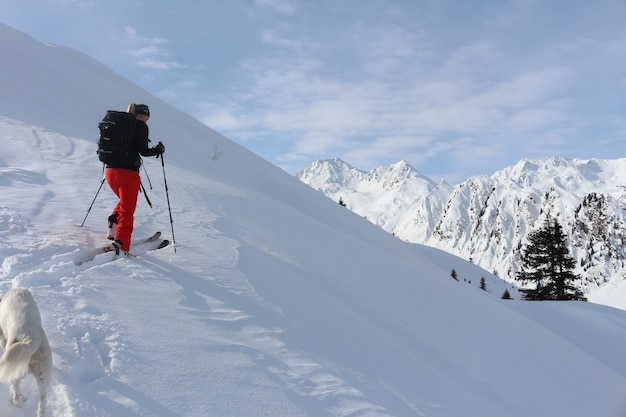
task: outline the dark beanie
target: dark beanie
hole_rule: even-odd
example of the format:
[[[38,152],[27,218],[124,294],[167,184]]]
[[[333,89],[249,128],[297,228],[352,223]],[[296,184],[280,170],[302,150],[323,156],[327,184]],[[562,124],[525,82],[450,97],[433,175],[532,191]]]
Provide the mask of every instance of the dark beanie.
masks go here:
[[[150,117],[150,112],[148,106],[143,104],[137,104],[135,108],[135,114],[142,114],[147,116]]]

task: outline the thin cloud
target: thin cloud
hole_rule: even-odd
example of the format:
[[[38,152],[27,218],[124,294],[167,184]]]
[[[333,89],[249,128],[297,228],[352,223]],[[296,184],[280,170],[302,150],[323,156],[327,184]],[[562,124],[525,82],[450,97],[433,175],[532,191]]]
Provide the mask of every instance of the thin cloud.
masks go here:
[[[537,17],[540,2],[512,0],[509,5],[492,10],[485,5],[479,10],[471,9],[474,30],[469,31],[457,7],[448,2],[435,9],[424,5],[394,6],[392,11],[378,10],[374,16],[369,8],[350,10],[338,6],[324,11],[324,24],[312,27],[293,7],[276,22],[257,32],[263,45],[262,58],[246,58],[241,65],[236,87],[223,95],[228,112],[212,109],[204,119],[234,139],[245,141],[270,160],[307,164],[314,159],[339,156],[362,168],[369,169],[371,164],[402,159],[425,165],[419,171],[443,172],[453,166],[455,172],[484,171],[495,164],[514,163],[522,155],[551,152],[570,137],[578,137],[592,125],[579,116],[583,105],[601,111],[584,101],[591,85],[607,81],[588,76],[598,72],[605,73],[618,65],[606,60],[624,42],[620,39],[602,43],[584,31],[568,37],[541,18],[542,33],[528,33],[521,39],[520,30]],[[626,89],[626,82],[623,74],[613,78],[615,89]],[[254,4],[270,9],[270,2],[259,1]]]
[[[295,1],[285,0],[254,0],[254,4],[259,7],[266,8],[279,13],[287,15],[291,15],[295,13],[297,8],[297,4]]]
[[[320,70],[327,64],[311,56],[303,56],[282,59],[248,61],[246,65],[253,84],[246,89],[246,106],[242,102],[234,103],[230,114],[239,114],[237,118],[216,114],[212,118],[228,131],[237,130],[237,122],[245,120],[246,128],[256,131],[261,138],[265,132],[290,137],[292,149],[275,156],[280,161],[307,161],[326,156],[349,155],[351,164],[365,163],[386,158],[412,156],[414,162],[446,152],[451,153],[451,159],[462,159],[472,154],[473,164],[480,164],[481,158],[492,158],[500,146],[492,146],[504,136],[518,135],[565,119],[564,94],[575,78],[575,74],[565,68],[549,68],[511,78],[505,81],[493,81],[468,78],[454,78],[447,60],[442,68],[434,68],[424,78],[437,79],[423,85],[407,78],[401,82],[389,82],[386,76],[379,81],[365,80],[340,80],[331,73],[322,78]],[[484,145],[484,151],[471,152],[467,137],[471,132],[481,135],[481,142],[471,143],[478,148]],[[489,48],[471,48],[483,57]],[[462,61],[455,57],[458,65],[468,59],[466,54]],[[437,147],[435,138],[444,138]]]
[[[286,49],[295,52],[306,52],[307,50],[320,48],[319,44],[298,39],[283,37],[274,29],[267,29],[262,31],[261,38],[262,42],[268,45]]]
[[[427,43],[422,40],[422,34],[411,31],[401,27],[384,27],[374,31],[374,37],[367,42],[367,47],[364,51],[365,55],[365,68],[371,73],[378,77],[393,76],[399,68],[408,63],[412,68],[415,63],[415,58],[422,58],[426,56],[430,53]]]
[[[139,35],[135,29],[127,25],[124,30],[127,40],[132,44],[136,45],[135,49],[126,51],[135,58],[135,62],[137,66],[148,69],[161,71],[166,70],[185,68],[185,66],[175,61],[166,59],[170,56],[168,52],[164,47],[170,43],[165,39],[157,37],[147,37]]]
[[[125,26],[124,29],[127,38],[130,42],[143,45],[151,45],[168,44],[169,42],[165,39],[157,37],[147,37],[139,35],[137,31],[133,28],[129,26]]]
[[[481,71],[485,68],[489,68],[488,65],[492,65],[495,60],[501,56],[498,44],[491,40],[479,40],[479,41],[462,46],[455,49],[447,56],[445,64],[441,69],[445,74],[455,74],[472,73],[476,71]]]
[[[234,113],[232,109],[224,108],[213,109],[210,114],[203,119],[204,123],[219,131],[231,131],[242,128],[243,123]]]
[[[96,2],[95,1],[83,0],[56,0],[57,3],[62,6],[67,7],[75,7],[82,10],[87,10],[92,9],[96,6]]]
[[[248,0],[233,2],[193,2],[152,4],[142,9],[142,25],[119,30],[119,22],[128,22],[128,12],[137,6],[127,2],[116,7],[91,0],[52,0],[48,2],[7,2],[7,20],[18,21],[17,27],[30,28],[30,34],[54,44],[66,45],[89,53],[158,94],[273,162],[286,160],[299,171],[314,159],[340,157],[362,169],[404,158],[425,173],[489,172],[528,156],[612,157],[626,151],[624,112],[626,39],[623,20],[626,4],[623,0],[604,2],[602,8],[585,0],[574,0],[570,8],[539,0],[509,0],[502,2],[415,1],[367,2],[350,1]],[[127,49],[111,48],[112,37]]]
[[[433,137],[421,136],[392,136],[379,138],[364,146],[356,146],[342,152],[342,158],[357,166],[366,167],[373,167],[377,161],[383,160],[391,163],[396,162],[400,159],[409,160],[414,163],[423,161],[436,155],[441,149],[441,144],[438,145]]]

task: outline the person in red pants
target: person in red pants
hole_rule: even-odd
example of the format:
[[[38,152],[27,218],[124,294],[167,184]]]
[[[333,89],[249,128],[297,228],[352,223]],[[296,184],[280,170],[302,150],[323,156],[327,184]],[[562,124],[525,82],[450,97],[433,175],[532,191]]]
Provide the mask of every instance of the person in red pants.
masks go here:
[[[146,124],[150,116],[148,105],[131,103],[128,107],[127,112],[135,115],[136,121],[130,149],[126,156],[118,161],[106,165],[105,176],[108,184],[119,200],[108,219],[109,228],[107,237],[112,241],[112,250],[119,254],[121,250],[126,253],[130,252],[131,240],[134,224],[134,215],[141,183],[139,172],[142,163],[141,156],[159,156],[166,150],[161,141],[155,147],[149,148],[149,130]]]

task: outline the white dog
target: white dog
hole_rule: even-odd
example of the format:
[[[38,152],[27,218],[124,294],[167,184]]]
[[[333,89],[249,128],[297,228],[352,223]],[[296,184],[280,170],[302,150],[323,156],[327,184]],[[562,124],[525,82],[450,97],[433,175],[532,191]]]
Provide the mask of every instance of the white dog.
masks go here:
[[[52,353],[46,335],[42,327],[40,313],[32,295],[27,289],[19,288],[12,288],[0,300],[0,344],[5,351],[0,359],[0,381],[10,384],[13,404],[21,407],[27,399],[21,394],[19,387],[21,380],[30,372],[36,379],[40,394],[37,417],[45,417],[46,399],[46,392],[52,369]]]

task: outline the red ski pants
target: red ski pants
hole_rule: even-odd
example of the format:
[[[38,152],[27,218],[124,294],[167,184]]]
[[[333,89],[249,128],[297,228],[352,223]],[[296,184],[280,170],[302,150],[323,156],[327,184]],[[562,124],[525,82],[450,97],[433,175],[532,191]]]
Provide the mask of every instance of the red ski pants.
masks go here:
[[[117,215],[118,228],[114,239],[122,242],[122,251],[130,251],[131,240],[134,224],[134,214],[136,207],[141,182],[139,173],[132,170],[117,168],[107,168],[105,174],[108,184],[119,200],[112,213]]]

